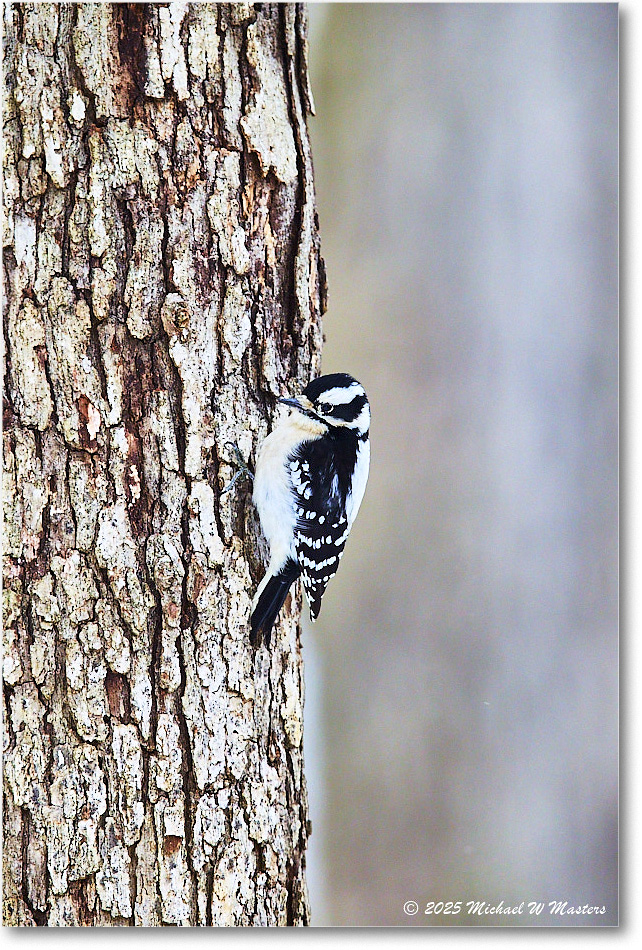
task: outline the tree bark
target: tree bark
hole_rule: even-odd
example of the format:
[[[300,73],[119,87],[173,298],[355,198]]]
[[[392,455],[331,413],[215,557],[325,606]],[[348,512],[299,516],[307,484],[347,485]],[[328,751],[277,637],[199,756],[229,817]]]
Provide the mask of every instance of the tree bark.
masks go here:
[[[283,925],[309,922],[304,855],[309,828],[302,751],[303,676],[300,643],[300,591],[288,601],[271,650],[252,651],[247,636],[250,601],[266,557],[247,481],[221,495],[235,471],[231,442],[248,458],[269,429],[278,397],[319,373],[325,284],[319,249],[306,115],[312,107],[307,77],[306,13],[301,6],[174,4],[16,4],[5,7],[6,137],[4,267],[8,300],[3,327],[6,356],[4,419],[5,575],[4,920],[11,925]]]

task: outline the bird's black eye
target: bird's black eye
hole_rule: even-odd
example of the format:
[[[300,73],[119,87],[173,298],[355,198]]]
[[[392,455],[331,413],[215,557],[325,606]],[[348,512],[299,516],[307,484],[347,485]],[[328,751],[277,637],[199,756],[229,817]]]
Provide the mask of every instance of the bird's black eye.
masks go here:
[[[318,409],[320,413],[324,415],[331,414],[333,408],[331,404],[324,402],[318,403]]]

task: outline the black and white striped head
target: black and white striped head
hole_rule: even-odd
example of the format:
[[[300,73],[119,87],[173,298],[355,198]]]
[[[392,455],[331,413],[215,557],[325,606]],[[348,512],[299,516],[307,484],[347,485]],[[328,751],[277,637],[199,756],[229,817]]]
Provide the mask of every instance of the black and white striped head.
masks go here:
[[[368,399],[362,385],[350,375],[343,373],[338,373],[319,377],[311,381],[296,399],[284,399],[280,401],[295,408],[304,415],[321,422],[334,429],[346,429],[351,431],[358,437],[364,440],[368,436],[370,424],[370,411]]]

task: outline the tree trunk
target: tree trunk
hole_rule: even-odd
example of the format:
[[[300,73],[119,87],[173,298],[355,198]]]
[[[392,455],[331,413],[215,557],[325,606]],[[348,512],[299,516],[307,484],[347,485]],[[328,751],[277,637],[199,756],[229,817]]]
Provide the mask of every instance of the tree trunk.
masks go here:
[[[266,560],[247,480],[221,495],[235,471],[232,443],[249,459],[270,425],[278,397],[319,373],[324,280],[319,252],[306,113],[310,111],[305,10],[298,6],[174,4],[28,4],[5,7],[5,279],[9,301],[5,316],[5,654],[4,853],[5,923],[16,925],[279,925],[308,923],[304,851],[309,830],[302,753],[303,678],[300,644],[300,592],[289,599],[270,652],[251,649],[247,636],[250,601]]]

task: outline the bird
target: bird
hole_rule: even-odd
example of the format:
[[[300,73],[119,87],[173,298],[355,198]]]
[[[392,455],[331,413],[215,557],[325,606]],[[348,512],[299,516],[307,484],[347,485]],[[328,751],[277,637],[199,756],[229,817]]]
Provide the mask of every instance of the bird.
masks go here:
[[[364,387],[348,373],[333,373],[313,379],[297,397],[280,399],[291,411],[262,442],[257,453],[254,478],[253,499],[270,552],[269,565],[252,601],[250,624],[250,642],[256,649],[263,641],[269,649],[272,628],[293,582],[300,576],[309,603],[312,622],[317,619],[327,584],[336,572],[348,537],[364,495],[370,466],[370,407]]]

